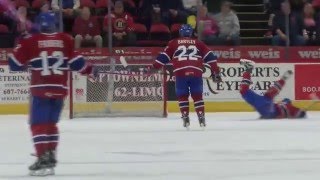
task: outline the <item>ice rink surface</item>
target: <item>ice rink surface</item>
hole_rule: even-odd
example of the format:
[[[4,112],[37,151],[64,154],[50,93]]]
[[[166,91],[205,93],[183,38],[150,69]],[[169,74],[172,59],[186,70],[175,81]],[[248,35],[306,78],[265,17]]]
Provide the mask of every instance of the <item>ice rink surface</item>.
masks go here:
[[[27,124],[27,116],[0,116],[0,179],[39,179],[72,180],[184,180],[320,180],[320,112],[311,112],[308,119],[302,120],[257,120],[258,115],[254,113],[217,113],[207,114],[207,126],[206,130],[201,130],[194,114],[191,115],[192,119],[190,132],[184,129],[178,114],[170,114],[168,118],[111,118],[62,120],[60,124],[61,134],[61,143],[59,147],[58,156],[59,163],[54,176],[43,178],[28,176],[27,167],[36,159],[29,154],[34,152]]]

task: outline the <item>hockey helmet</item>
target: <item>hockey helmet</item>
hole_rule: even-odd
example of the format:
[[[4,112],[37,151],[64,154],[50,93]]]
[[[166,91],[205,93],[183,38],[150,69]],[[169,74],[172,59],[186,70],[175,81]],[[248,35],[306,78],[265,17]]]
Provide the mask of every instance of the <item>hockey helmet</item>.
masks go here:
[[[38,23],[37,21],[39,28],[40,32],[51,33],[56,31],[55,19],[55,15],[52,13],[41,13],[40,15],[39,13]]]
[[[183,24],[180,28],[179,33],[181,37],[191,37],[193,34],[193,28],[188,24]]]

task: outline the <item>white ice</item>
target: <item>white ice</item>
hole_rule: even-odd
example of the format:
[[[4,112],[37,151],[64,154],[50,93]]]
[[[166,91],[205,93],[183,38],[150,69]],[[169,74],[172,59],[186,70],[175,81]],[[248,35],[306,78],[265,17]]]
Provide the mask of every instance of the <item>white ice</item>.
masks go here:
[[[34,152],[27,123],[27,116],[0,116],[0,179],[34,179],[77,180],[223,180],[320,180],[320,112],[311,112],[308,119],[302,120],[257,120],[258,115],[254,113],[217,113],[207,114],[207,128],[203,131],[199,126],[196,117],[192,116],[191,128],[190,132],[184,129],[178,114],[170,114],[168,118],[101,118],[62,120],[60,124],[61,132],[61,142],[58,153],[59,162],[55,176],[43,178],[28,177],[27,167],[35,160],[30,154]]]

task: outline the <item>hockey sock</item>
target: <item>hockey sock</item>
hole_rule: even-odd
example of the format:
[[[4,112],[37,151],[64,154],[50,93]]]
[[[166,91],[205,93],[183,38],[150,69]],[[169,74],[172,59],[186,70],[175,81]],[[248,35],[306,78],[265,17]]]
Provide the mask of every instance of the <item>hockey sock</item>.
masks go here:
[[[54,123],[50,124],[48,124],[48,133],[47,131],[48,135],[47,137],[48,145],[48,150],[50,150],[55,151],[59,141],[59,134],[57,125]]]
[[[301,118],[303,114],[304,117],[305,116],[305,112],[302,110],[294,106],[290,103],[281,103],[277,104],[277,105],[279,113],[278,117],[281,118]]]
[[[182,115],[187,115],[188,117],[189,113],[189,103],[188,96],[186,95],[182,96],[179,96],[178,99],[179,103],[180,111]]]
[[[202,94],[192,94],[192,97],[194,101],[194,104],[195,110],[198,116],[204,116],[204,102],[202,96]]]
[[[47,150],[48,145],[47,136],[47,130],[48,126],[46,124],[42,124],[40,125],[31,125],[31,129],[32,135],[33,140],[36,151],[37,156],[39,157],[44,154]]]
[[[249,72],[244,72],[243,74],[243,78],[240,85],[240,92],[242,95],[246,93],[249,89],[250,85],[252,84],[251,77],[251,73]]]
[[[302,110],[296,107],[291,104],[286,104],[286,107],[289,113],[289,118],[297,118],[301,117],[301,116],[303,112]]]
[[[276,82],[275,82],[273,86],[269,88],[265,94],[265,96],[267,96],[272,99],[279,94],[281,90],[285,83],[286,82],[282,79],[280,80]]]

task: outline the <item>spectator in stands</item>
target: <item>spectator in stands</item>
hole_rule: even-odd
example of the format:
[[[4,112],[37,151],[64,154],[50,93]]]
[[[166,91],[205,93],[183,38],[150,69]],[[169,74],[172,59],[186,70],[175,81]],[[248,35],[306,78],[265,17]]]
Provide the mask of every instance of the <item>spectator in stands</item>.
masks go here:
[[[291,8],[291,10],[292,12],[301,13],[303,12],[304,4],[306,1],[304,0],[289,0]]]
[[[122,0],[117,0],[115,3],[114,8],[114,12],[111,13],[111,25],[113,34],[112,35],[113,39],[113,43],[115,46],[128,45],[133,45],[135,42],[136,37],[135,36],[131,29],[131,28],[133,24],[133,20],[131,16],[126,12],[124,10],[124,5]],[[108,20],[108,15],[106,15],[104,19],[103,25],[103,29],[106,33],[106,39],[105,43],[109,42],[108,41]]]
[[[176,23],[186,23],[187,17],[187,13],[184,8],[182,1],[183,0],[160,0],[162,1],[160,4],[161,11],[162,17],[162,21],[169,26]]]
[[[16,28],[16,23],[8,16],[6,12],[6,8],[1,5],[1,2],[0,4],[0,24],[3,24],[7,26],[9,31],[14,32],[15,32]]]
[[[44,0],[43,2],[42,0],[42,3],[40,7],[40,13],[46,13],[50,12],[50,6],[49,2]]]
[[[136,17],[138,12],[137,13],[138,8],[140,5],[140,3],[143,3],[141,2],[145,0],[122,0],[124,5],[124,10],[128,13],[133,17]],[[113,4],[112,6],[114,6],[114,5],[117,0],[112,0]]]
[[[31,20],[30,22],[28,18],[27,17],[27,7],[25,6],[19,6],[17,9],[17,13],[19,18],[19,22],[17,24],[17,30],[18,36],[24,36],[28,34],[32,27]]]
[[[15,45],[14,44],[16,29],[16,24],[14,20],[12,20],[8,12],[7,13],[8,9],[7,9],[3,6],[1,2],[0,3],[0,32],[1,30],[0,37],[0,48],[11,48]]]
[[[87,7],[83,7],[80,14],[75,20],[73,27],[73,33],[75,36],[75,48],[80,48],[82,44],[90,44],[94,43],[97,48],[101,48],[102,46],[102,40],[100,26],[97,19],[96,18],[91,16],[91,13],[89,8]]]
[[[187,18],[187,24],[191,25],[191,26],[194,30],[195,34],[197,31],[196,27],[197,25],[197,20],[196,16],[197,16],[198,5],[200,6],[202,5],[202,1],[196,0],[182,0],[183,6],[185,10]]]
[[[73,31],[72,30],[72,26],[74,22],[75,17],[79,14],[80,10],[80,0],[62,0],[63,11],[62,9],[63,14],[64,30],[64,31],[69,32]],[[51,5],[52,10],[57,13],[57,18],[59,14],[58,12],[60,9],[59,4],[59,0],[52,0]]]
[[[219,30],[218,38],[216,40],[218,44],[222,44],[227,45],[229,44],[234,45],[239,45],[240,43],[240,27],[239,20],[236,14],[232,9],[232,3],[229,1],[223,1],[221,7],[221,12],[214,16],[215,19],[218,24]]]
[[[198,0],[182,0],[183,5],[185,10],[186,10],[187,16],[193,15],[197,15],[198,4]],[[199,1],[199,5],[202,5],[202,1]]]
[[[214,18],[208,16],[208,11],[207,7],[203,5],[200,9],[199,16],[199,31],[198,36],[200,36],[200,39],[204,41],[206,44],[210,45],[214,45],[217,43],[216,41],[219,28]]]
[[[40,7],[40,8],[39,12],[40,11],[37,16],[36,15],[34,22],[35,20],[36,25],[39,21],[40,23],[40,17],[43,15],[41,14],[48,13],[52,14],[52,16],[55,16],[56,22],[56,26],[58,30],[59,25],[59,21],[58,16],[56,16],[54,12],[50,10],[50,5],[48,1],[44,0],[43,2],[42,0],[42,3]]]
[[[281,12],[275,16],[273,24],[274,24],[274,30],[276,34],[273,38],[272,40],[272,44],[276,46],[282,45],[281,46],[287,45],[286,44],[287,40],[289,40],[291,46],[300,46],[305,45],[306,41],[308,38],[306,31],[304,27],[303,19],[301,15],[297,13],[292,13],[291,10],[290,4],[284,1],[281,5]],[[289,34],[286,34],[286,16],[289,16],[289,30],[290,28]]]
[[[315,12],[313,7],[311,3],[305,3],[303,11],[304,25],[309,38],[307,39],[309,39],[307,43],[309,45],[315,45],[320,44],[318,43],[319,39],[317,36],[319,36],[317,33],[317,24],[315,18]]]
[[[80,4],[80,0],[63,0],[62,2],[63,10],[63,14],[66,16],[73,16],[75,13],[79,12]],[[59,0],[52,0],[51,5],[53,11],[59,11],[60,9],[59,4]]]
[[[147,29],[150,29],[152,23],[153,24],[162,22],[161,18],[161,14],[162,0],[143,0],[141,9],[139,12],[138,17],[139,15],[138,22],[139,22],[145,25],[146,25]]]
[[[272,38],[273,36],[273,20],[275,16],[275,14],[278,14],[281,10],[281,3],[285,0],[266,0],[265,2],[266,6],[266,10],[269,15],[268,24],[268,30],[265,34],[264,37],[268,38]]]

